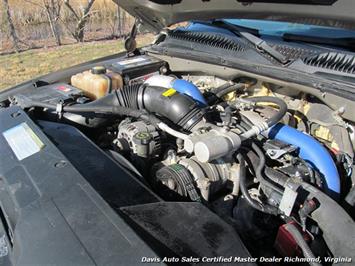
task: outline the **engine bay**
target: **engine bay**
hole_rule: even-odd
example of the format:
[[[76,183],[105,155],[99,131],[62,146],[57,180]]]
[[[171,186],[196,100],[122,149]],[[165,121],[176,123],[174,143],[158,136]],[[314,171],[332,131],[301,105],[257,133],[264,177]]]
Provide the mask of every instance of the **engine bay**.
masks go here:
[[[138,180],[165,202],[198,202],[211,210],[234,228],[253,257],[269,256],[317,258],[353,256],[355,243],[354,234],[355,177],[353,167],[355,138],[353,122],[342,118],[343,109],[334,110],[313,95],[290,85],[281,85],[262,78],[239,74],[232,76],[222,76],[212,70],[205,71],[203,67],[183,65],[176,71],[173,57],[164,57],[148,54],[113,59],[61,79],[53,83],[44,83],[14,94],[1,104],[4,109],[18,105],[35,121],[49,121],[74,126],[114,160],[118,162]]]

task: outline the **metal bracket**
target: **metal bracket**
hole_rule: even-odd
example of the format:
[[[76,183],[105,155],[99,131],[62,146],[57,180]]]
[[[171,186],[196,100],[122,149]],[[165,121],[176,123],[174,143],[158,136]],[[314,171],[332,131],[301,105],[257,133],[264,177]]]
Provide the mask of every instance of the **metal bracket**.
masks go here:
[[[63,103],[61,100],[56,106],[56,112],[60,120],[62,118],[63,108]]]

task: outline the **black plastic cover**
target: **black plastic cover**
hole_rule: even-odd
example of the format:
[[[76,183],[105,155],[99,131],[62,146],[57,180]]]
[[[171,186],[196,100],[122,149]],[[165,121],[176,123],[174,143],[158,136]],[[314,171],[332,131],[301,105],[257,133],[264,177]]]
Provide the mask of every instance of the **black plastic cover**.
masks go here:
[[[204,264],[208,265],[212,262],[203,261],[203,258],[213,258],[221,256],[225,258],[232,258],[231,262],[218,263],[218,265],[230,265],[236,257],[247,258],[251,257],[234,228],[225,222],[201,203],[193,202],[161,202],[121,208],[124,213],[128,216],[128,222],[134,226],[142,229],[141,237],[145,238],[146,233],[150,234],[150,242],[158,241],[171,249],[178,258],[190,257],[199,259],[199,265]],[[255,265],[254,263],[248,262],[240,262],[239,265]]]
[[[69,161],[19,107],[15,107],[0,110],[0,219],[0,244],[2,253],[0,259],[0,265],[115,265],[119,263],[125,265],[139,264],[142,256],[156,256],[150,247],[146,245],[126,223],[100,196]],[[44,145],[39,151],[19,161],[2,133],[24,122]],[[118,178],[131,178],[126,171],[120,171]]]
[[[39,87],[33,87],[20,94],[25,96],[35,101],[53,104],[56,104],[60,102],[66,103],[69,102],[73,102],[77,98],[82,95],[82,91],[76,88],[65,83],[56,83],[48,85]]]
[[[117,210],[120,207],[155,202],[160,201],[158,197],[141,182],[135,177],[130,174],[123,166],[114,161],[111,157],[98,147],[80,131],[74,127],[69,125],[44,121],[39,121],[39,124],[43,131],[53,142],[57,147],[98,193],[102,196],[105,201],[109,203],[111,207]]]

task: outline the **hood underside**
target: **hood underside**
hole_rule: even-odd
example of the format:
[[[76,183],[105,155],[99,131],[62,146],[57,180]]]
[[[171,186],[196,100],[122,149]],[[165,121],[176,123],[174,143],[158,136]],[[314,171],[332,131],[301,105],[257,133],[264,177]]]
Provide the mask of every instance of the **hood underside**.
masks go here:
[[[147,27],[157,32],[163,28],[179,22],[194,20],[207,20],[223,18],[239,18],[262,19],[319,25],[322,26],[331,26],[349,29],[355,29],[355,1],[351,0],[250,0],[113,0],[129,13],[140,20]]]

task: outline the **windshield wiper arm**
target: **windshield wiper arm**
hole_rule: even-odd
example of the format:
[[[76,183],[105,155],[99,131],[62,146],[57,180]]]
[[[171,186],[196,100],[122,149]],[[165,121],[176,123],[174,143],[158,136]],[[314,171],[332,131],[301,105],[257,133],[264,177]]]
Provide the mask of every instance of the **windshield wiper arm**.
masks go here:
[[[289,59],[269,45],[268,46],[267,42],[262,39],[255,36],[247,32],[240,32],[238,33],[242,36],[256,47],[257,49],[262,51],[268,54],[278,61],[279,62],[283,64],[285,64],[289,63]]]
[[[255,35],[258,35],[258,31],[256,30],[255,29],[253,33],[251,33],[253,29],[247,28],[247,30],[243,27],[238,26],[224,21],[219,20],[215,20],[210,24],[224,29],[225,29],[235,34],[240,37],[245,39],[255,46],[256,49],[268,54],[269,55],[279,62],[285,65],[286,64],[290,62],[290,60],[285,56],[276,50],[268,44],[267,43],[267,42],[260,38]]]

